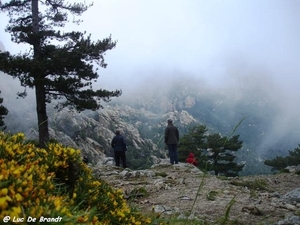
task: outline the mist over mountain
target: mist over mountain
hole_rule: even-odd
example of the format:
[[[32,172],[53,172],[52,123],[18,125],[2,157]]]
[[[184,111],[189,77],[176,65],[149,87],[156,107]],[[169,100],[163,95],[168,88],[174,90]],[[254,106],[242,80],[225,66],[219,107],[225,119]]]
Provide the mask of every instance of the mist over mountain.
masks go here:
[[[171,117],[179,128],[182,136],[190,127],[201,124],[206,125],[211,133],[218,132],[225,136],[229,134],[240,121],[244,119],[235,132],[243,142],[243,148],[239,153],[238,160],[246,162],[245,170],[247,174],[256,173],[264,173],[268,170],[261,162],[265,159],[269,159],[279,155],[286,155],[288,150],[292,150],[299,144],[299,133],[298,111],[293,111],[288,96],[284,96],[280,86],[271,80],[264,71],[253,70],[241,79],[237,69],[232,71],[232,76],[225,77],[223,84],[214,85],[193,76],[180,72],[164,73],[162,79],[156,71],[156,79],[150,78],[143,81],[135,82],[121,97],[114,99],[98,112],[85,112],[78,114],[73,114],[71,122],[68,111],[58,112],[53,109],[53,105],[48,105],[48,113],[50,124],[54,137],[59,139],[62,133],[68,138],[61,139],[72,141],[74,145],[79,136],[84,138],[78,146],[82,149],[86,148],[87,138],[97,144],[102,155],[110,152],[109,142],[113,135],[114,130],[119,126],[127,130],[126,134],[132,146],[136,148],[150,148],[156,151],[155,155],[160,156],[164,154],[164,146],[162,141],[163,131],[167,118]],[[33,90],[27,90],[28,96],[24,99],[18,99],[16,93],[24,90],[19,85],[19,81],[1,73],[1,82],[0,87],[1,95],[4,99],[3,105],[8,108],[9,112],[4,121],[9,132],[24,132],[30,138],[35,138],[37,129],[34,96]],[[259,162],[260,166],[253,168],[248,166]],[[108,116],[105,123],[99,122]]]
[[[299,96],[289,96],[284,88],[272,78],[270,73],[260,68],[247,68],[244,64],[243,69],[239,68],[227,69],[231,72],[216,84],[210,84],[204,80],[188,74],[175,74],[177,73],[163,74],[163,79],[151,79],[139,84],[137,88],[133,88],[115,101],[124,102],[135,107],[141,107],[154,111],[160,109],[163,113],[172,110],[179,111],[183,109],[187,111],[201,122],[211,128],[215,131],[220,132],[224,135],[228,134],[241,119],[246,118],[236,132],[241,135],[242,140],[247,140],[246,143],[248,147],[255,150],[262,156],[266,156],[271,152],[274,154],[285,154],[287,150],[296,147],[299,141],[299,112],[295,104],[296,100]],[[153,77],[161,77],[153,73]]]

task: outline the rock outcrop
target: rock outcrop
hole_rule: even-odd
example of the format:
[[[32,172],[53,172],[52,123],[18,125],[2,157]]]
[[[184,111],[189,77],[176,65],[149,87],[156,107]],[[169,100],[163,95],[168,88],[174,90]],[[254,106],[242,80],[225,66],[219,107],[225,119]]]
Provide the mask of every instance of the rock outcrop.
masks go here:
[[[184,110],[161,113],[149,111],[144,108],[137,109],[127,105],[117,104],[110,104],[97,111],[87,111],[80,113],[71,112],[66,108],[58,112],[54,111],[49,111],[49,129],[51,138],[56,140],[66,145],[82,150],[82,155],[87,157],[90,162],[95,165],[105,157],[114,155],[110,145],[112,139],[117,128],[122,130],[128,145],[131,149],[129,149],[129,153],[136,152],[129,157],[136,157],[137,161],[131,160],[138,169],[143,166],[147,168],[154,163],[155,157],[161,158],[165,158],[167,153],[163,142],[164,130],[167,119],[171,118],[179,129],[182,135],[191,127],[201,124],[199,120],[193,117],[189,112]],[[253,158],[257,156],[252,150],[250,155],[247,148],[247,152],[242,150],[240,156],[238,154],[237,159],[246,163],[244,174],[249,174],[262,173],[262,168],[266,169],[260,158]],[[26,134],[29,139],[38,139],[37,128]],[[255,164],[254,168],[251,164]]]
[[[167,119],[171,118],[175,121],[177,126],[187,126],[198,121],[185,111],[177,112],[170,112],[163,114],[155,114],[144,109],[135,109],[129,106],[121,105],[112,106],[108,105],[105,108],[97,111],[88,111],[81,113],[72,112],[65,108],[59,112],[50,113],[49,118],[49,127],[50,138],[56,140],[65,145],[73,147],[81,150],[83,156],[87,156],[90,162],[95,165],[104,158],[108,156],[113,156],[110,144],[116,129],[121,129],[126,139],[127,145],[135,149],[139,150],[147,148],[151,153],[151,160],[155,160],[155,157],[161,157],[165,156],[166,152],[161,146],[163,146],[163,137]],[[26,136],[30,139],[37,139],[38,135],[37,130],[31,130]]]
[[[167,159],[160,159],[158,164],[153,165],[151,169],[134,171],[129,169],[123,169],[113,166],[112,160],[109,164],[104,163],[100,163],[93,168],[95,176],[107,182],[114,187],[122,190],[129,203],[146,213],[154,213],[158,216],[180,219],[181,218],[197,220],[211,224],[216,224],[216,222],[226,218],[226,213],[229,212],[229,220],[237,222],[235,224],[251,225],[256,224],[283,225],[300,224],[300,219],[299,215],[300,209],[300,192],[299,188],[300,176],[294,173],[287,173],[271,175],[249,176],[234,178],[230,178],[218,177],[204,173],[192,165],[184,163],[171,166]]]

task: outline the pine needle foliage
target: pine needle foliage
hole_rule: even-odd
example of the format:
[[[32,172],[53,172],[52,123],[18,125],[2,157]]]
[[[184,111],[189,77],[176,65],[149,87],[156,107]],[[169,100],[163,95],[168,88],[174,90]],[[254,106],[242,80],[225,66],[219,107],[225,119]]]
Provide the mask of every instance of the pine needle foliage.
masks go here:
[[[300,164],[300,143],[297,148],[296,147],[293,151],[289,151],[289,155],[285,157],[281,156],[278,156],[273,159],[267,160],[264,161],[264,164],[268,166],[272,167],[272,170],[282,170],[286,168],[288,166],[296,166]]]
[[[34,0],[18,1],[12,0],[0,5],[0,10],[7,13],[9,17],[9,22],[5,31],[11,34],[11,40],[18,44],[26,44],[31,47],[25,52],[14,55],[8,52],[0,52],[0,70],[13,77],[19,79],[21,84],[25,89],[19,96],[26,97],[26,91],[26,87],[34,88],[36,97],[38,125],[39,129],[39,145],[44,148],[49,140],[48,121],[46,105],[54,100],[60,100],[57,108],[68,107],[78,111],[82,111],[86,109],[95,110],[101,108],[101,101],[107,102],[113,97],[117,97],[121,95],[121,90],[111,91],[103,89],[93,90],[92,83],[99,78],[98,68],[106,68],[107,65],[104,60],[104,54],[116,46],[116,41],[112,41],[110,36],[102,40],[92,41],[91,36],[83,32],[73,31],[69,32],[62,30],[68,21],[69,23],[69,17],[73,18],[72,22],[78,24],[82,21],[76,18],[86,11],[91,6],[84,3],[72,3],[62,0]]]
[[[233,153],[242,148],[243,141],[239,140],[239,135],[232,136],[233,132],[228,136],[223,136],[218,133],[212,133],[211,135],[205,125],[200,125],[190,129],[189,132],[180,138],[180,144],[178,149],[179,160],[184,162],[189,153],[192,152],[195,156],[198,163],[198,167],[203,170],[214,171],[215,175],[222,175],[230,177],[233,176],[237,176],[239,172],[243,170],[244,164],[239,164],[235,161],[236,157]],[[235,131],[237,127],[235,127],[234,130]]]

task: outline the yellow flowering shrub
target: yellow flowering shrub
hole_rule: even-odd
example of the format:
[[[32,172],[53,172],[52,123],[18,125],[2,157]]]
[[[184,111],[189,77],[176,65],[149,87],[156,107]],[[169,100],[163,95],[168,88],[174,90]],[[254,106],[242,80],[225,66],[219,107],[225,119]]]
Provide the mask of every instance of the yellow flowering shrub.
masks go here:
[[[37,223],[49,222],[50,218],[55,219],[55,224],[114,224],[139,225],[150,224],[152,220],[137,212],[132,211],[123,197],[121,190],[115,190],[103,181],[94,178],[90,169],[81,161],[80,151],[51,142],[45,150],[37,147],[33,144],[25,141],[25,137],[23,133],[11,135],[0,132],[0,223],[9,218],[9,223],[26,224],[30,224],[35,217]]]

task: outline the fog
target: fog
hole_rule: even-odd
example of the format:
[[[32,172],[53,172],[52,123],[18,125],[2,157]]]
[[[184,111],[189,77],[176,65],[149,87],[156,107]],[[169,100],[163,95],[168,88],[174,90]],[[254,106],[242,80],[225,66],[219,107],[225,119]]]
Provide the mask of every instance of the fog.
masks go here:
[[[300,79],[300,25],[300,1],[294,0],[243,0],[217,0],[206,1],[194,0],[167,0],[163,1],[155,0],[151,1],[135,0],[112,0],[108,1],[94,1],[94,5],[82,16],[83,22],[80,26],[66,25],[66,30],[79,30],[91,33],[94,40],[101,39],[112,35],[112,39],[117,41],[116,48],[108,52],[105,57],[108,67],[99,70],[100,76],[94,88],[122,89],[123,93],[120,99],[130,96],[137,90],[153,87],[167,88],[173,81],[186,77],[196,81],[207,91],[222,91],[228,94],[234,100],[242,96],[252,96],[258,99],[265,98],[278,106],[280,110],[272,115],[274,122],[270,132],[262,145],[266,145],[287,133],[297,135],[300,115],[298,103],[300,99],[298,88]],[[0,13],[0,39],[4,44],[7,50],[14,53],[24,50],[27,46],[11,44],[9,34],[4,32],[7,21],[6,15]]]

